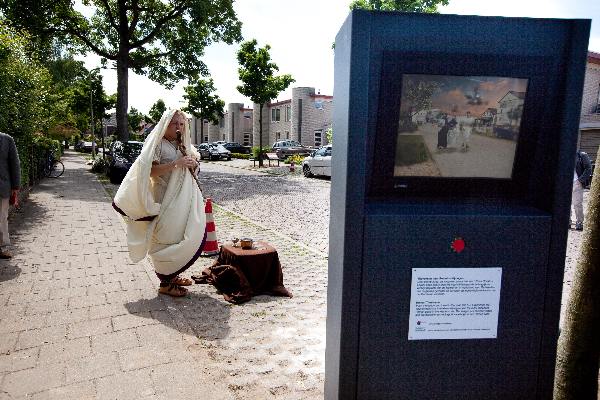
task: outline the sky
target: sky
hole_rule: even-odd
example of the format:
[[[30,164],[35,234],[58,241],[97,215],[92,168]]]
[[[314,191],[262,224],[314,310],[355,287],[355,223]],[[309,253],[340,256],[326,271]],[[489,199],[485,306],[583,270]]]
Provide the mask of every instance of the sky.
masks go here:
[[[474,116],[479,116],[489,108],[498,108],[500,100],[510,91],[525,93],[527,88],[528,79],[523,79],[502,77],[454,76],[428,75],[404,75],[416,86],[421,82],[429,86],[436,85],[431,98],[431,108],[440,110],[451,115],[465,115],[468,111]],[[408,109],[413,106],[409,101],[402,100],[403,108]],[[406,92],[407,80],[403,80],[402,94],[403,99]]]
[[[339,29],[349,13],[349,0],[236,0],[234,5],[238,18],[243,24],[242,32],[244,40],[257,39],[259,46],[271,45],[271,60],[278,65],[280,74],[290,73],[296,81],[275,100],[291,99],[291,88],[303,86],[313,87],[322,94],[333,95],[334,53],[331,46]],[[600,52],[600,0],[450,0],[450,5],[440,8],[441,13],[447,14],[555,18],[592,18],[592,28],[589,45],[589,51]],[[240,83],[238,79],[236,54],[240,44],[228,45],[217,43],[206,49],[203,60],[209,69],[219,96],[227,103],[243,103],[248,107],[252,103],[235,89]],[[185,104],[182,96],[185,81],[179,83],[171,91],[142,76],[129,73],[129,105],[144,113],[161,97],[169,108],[182,108]],[[107,94],[116,92],[116,71],[103,69],[104,84]],[[84,58],[87,69],[100,66],[100,59],[93,54]]]

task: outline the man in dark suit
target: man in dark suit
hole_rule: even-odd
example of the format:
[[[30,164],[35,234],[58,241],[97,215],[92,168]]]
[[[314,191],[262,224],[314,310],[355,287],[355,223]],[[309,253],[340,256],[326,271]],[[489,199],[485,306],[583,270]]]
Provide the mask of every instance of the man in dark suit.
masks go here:
[[[576,217],[575,229],[579,231],[583,230],[584,215],[583,208],[583,192],[585,187],[586,187],[591,176],[592,168],[590,159],[586,153],[578,150],[576,156],[576,160],[572,193],[572,203]]]
[[[12,137],[6,134],[0,132],[0,259],[9,259],[13,256],[4,248],[10,244],[10,240],[8,228],[8,212],[10,203],[18,205],[18,194],[20,186],[20,163],[18,154],[15,143]]]

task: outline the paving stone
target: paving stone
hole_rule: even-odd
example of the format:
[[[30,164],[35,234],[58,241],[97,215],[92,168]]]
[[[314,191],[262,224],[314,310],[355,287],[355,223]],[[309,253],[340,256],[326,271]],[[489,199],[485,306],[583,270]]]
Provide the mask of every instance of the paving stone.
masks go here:
[[[97,383],[97,400],[133,400],[154,398],[155,393],[153,388],[150,369],[131,371],[120,374],[99,379]]]
[[[129,329],[127,330],[123,330],[116,332],[111,332],[101,335],[96,335],[91,337],[92,343],[92,351],[97,354],[105,353],[108,350],[122,350],[140,346],[135,329]]]
[[[175,346],[174,343],[165,342],[160,344],[163,346],[146,347],[145,346],[127,349],[119,351],[119,359],[122,370],[127,371],[169,363],[175,361],[181,362],[193,360],[191,354],[187,353],[183,346]]]
[[[74,359],[86,357],[91,355],[91,342],[89,337],[79,338],[42,346],[40,350],[39,359],[40,364],[51,364],[68,361]]]
[[[30,316],[26,315],[18,315],[13,315],[3,319],[0,323],[0,334],[8,332],[16,332],[33,329],[45,327],[47,324],[47,315],[34,315]]]
[[[89,319],[89,308],[80,308],[78,309],[70,309],[63,311],[50,313],[47,317],[47,326],[61,325],[85,321]]]
[[[113,317],[112,320],[114,331],[116,331],[133,328],[145,325],[154,324],[158,321],[153,320],[149,312],[145,312],[137,314],[128,314],[120,316]]]
[[[69,308],[72,309],[94,306],[105,304],[107,303],[106,296],[105,294],[98,294],[94,295],[83,295],[76,297],[69,297]],[[88,290],[84,288],[84,293]]]
[[[73,323],[68,326],[68,338],[72,339],[80,337],[99,335],[113,331],[112,323],[110,318],[105,318],[103,319],[97,319],[86,321],[81,322]]]
[[[108,351],[103,354],[95,354],[91,357],[80,358],[72,361],[66,364],[66,382],[69,383],[79,382],[114,375],[120,372],[117,356],[115,352]]]
[[[113,304],[106,304],[97,306],[93,306],[89,308],[90,319],[98,319],[128,314],[129,312],[125,304],[119,303],[115,303]]]
[[[24,349],[41,345],[63,341],[66,339],[66,325],[60,325],[58,326],[45,327],[43,328],[20,332],[17,347],[19,349]]]
[[[55,365],[50,368],[38,367],[19,371],[7,374],[4,378],[1,390],[5,392],[14,399],[29,397],[34,393],[61,386],[65,384],[65,367],[60,365]]]
[[[57,299],[37,302],[35,303],[31,303],[27,305],[26,314],[29,315],[46,314],[50,312],[63,311],[67,309],[68,299],[66,298]]]
[[[120,281],[114,282],[89,286],[87,288],[87,295],[91,296],[101,294],[107,294],[123,290],[120,283]]]
[[[89,381],[60,387],[34,394],[32,398],[34,400],[64,400],[68,399],[87,400],[91,400],[96,399],[96,390],[94,381]]]
[[[8,354],[0,354],[0,373],[11,372],[32,368],[36,366],[40,349],[39,347],[38,347],[28,349],[19,351],[13,351]]]

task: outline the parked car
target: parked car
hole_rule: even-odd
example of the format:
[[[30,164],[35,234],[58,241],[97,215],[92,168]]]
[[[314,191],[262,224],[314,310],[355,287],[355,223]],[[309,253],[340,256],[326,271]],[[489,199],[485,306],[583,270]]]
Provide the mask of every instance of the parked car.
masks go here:
[[[306,157],[303,162],[302,165],[303,172],[305,177],[310,177],[314,175],[318,175],[331,177],[331,165],[332,149],[332,145],[326,145],[311,153],[310,156]]]
[[[251,149],[236,142],[230,142],[223,144],[223,148],[224,147],[232,153],[245,154],[249,154],[251,153]]]
[[[213,143],[203,143],[199,145],[194,145],[200,154],[201,159],[207,158],[210,160],[217,160],[222,159],[231,160],[231,152],[221,145]]]
[[[142,150],[143,142],[135,141],[122,142],[120,141],[116,141],[111,144],[110,151],[106,153],[108,161],[108,175],[111,183],[121,183],[131,166]]]
[[[94,142],[89,141],[85,141],[81,143],[80,147],[80,151],[88,153],[91,153],[92,151],[92,147],[93,147],[97,148],[97,144]]]
[[[308,156],[311,152],[313,150],[295,141],[291,140],[281,140],[274,143],[272,147],[272,151],[275,152],[280,160],[284,160],[289,156],[294,154],[298,154],[302,156]]]

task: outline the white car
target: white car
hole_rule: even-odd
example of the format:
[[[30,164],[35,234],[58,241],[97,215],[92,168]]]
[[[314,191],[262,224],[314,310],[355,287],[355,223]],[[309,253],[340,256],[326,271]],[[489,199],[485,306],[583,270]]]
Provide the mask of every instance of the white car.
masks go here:
[[[319,175],[331,177],[331,165],[332,149],[332,145],[326,145],[313,152],[309,156],[305,158],[302,164],[303,172],[305,177],[310,177],[314,175]]]

